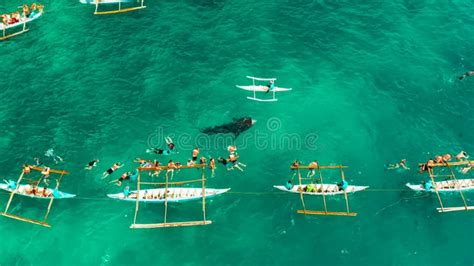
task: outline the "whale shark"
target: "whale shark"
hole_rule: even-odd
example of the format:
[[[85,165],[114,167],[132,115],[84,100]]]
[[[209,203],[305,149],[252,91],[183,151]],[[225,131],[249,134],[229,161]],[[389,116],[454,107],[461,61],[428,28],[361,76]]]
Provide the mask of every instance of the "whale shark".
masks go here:
[[[254,120],[250,117],[243,117],[241,118],[233,118],[232,122],[212,127],[205,128],[201,130],[202,133],[210,135],[217,134],[233,134],[236,139],[242,132],[243,132],[247,130],[253,126],[256,122],[256,120]]]

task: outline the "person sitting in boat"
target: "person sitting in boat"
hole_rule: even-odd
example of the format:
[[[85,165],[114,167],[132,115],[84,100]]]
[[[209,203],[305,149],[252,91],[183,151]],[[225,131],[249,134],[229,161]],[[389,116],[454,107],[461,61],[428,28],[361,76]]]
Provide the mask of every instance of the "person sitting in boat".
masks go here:
[[[424,182],[423,187],[425,190],[425,191],[429,192],[433,187],[432,181],[431,180],[427,180],[429,181]]]
[[[316,192],[316,188],[314,184],[310,183],[312,184],[308,184],[305,189],[305,192]]]
[[[232,163],[234,167],[241,171],[245,171],[240,167],[243,166],[241,167],[246,167],[246,165],[237,161],[238,157],[234,154],[230,154],[228,160],[228,161]]]
[[[36,196],[36,195],[38,191],[37,187],[35,186],[26,185],[24,191],[26,195],[31,195]]]
[[[42,197],[50,197],[51,195],[51,193],[46,186],[44,187],[43,188],[42,193]]]
[[[271,90],[272,92],[275,87],[275,83],[274,80],[270,80],[268,85],[265,86],[269,89],[266,90],[266,93],[270,92]]]
[[[459,161],[462,161],[469,158],[468,154],[464,151],[461,151],[460,153],[456,155],[456,159]]]
[[[8,180],[8,181],[4,179],[3,181],[7,184],[9,189],[12,190],[16,189],[17,185],[17,183],[16,182],[12,180]]]
[[[34,17],[38,12],[37,8],[36,3],[32,3],[30,10],[30,14],[29,17]]]
[[[348,187],[348,183],[344,178],[342,181],[341,179],[341,183],[340,181],[337,185],[339,189],[339,191],[346,190]]]
[[[192,152],[192,161],[195,161],[193,162],[197,161],[197,158],[199,154],[199,148],[197,147],[195,147]]]
[[[442,159],[444,163],[451,161],[451,157],[452,158],[450,154],[446,154],[442,156]]]
[[[16,12],[12,13],[11,17],[10,24],[14,24],[20,22],[21,17],[19,12]]]
[[[291,179],[290,181],[289,179],[285,185],[285,188],[288,190],[292,190],[293,186]]]
[[[126,186],[123,191],[124,197],[124,198],[128,198],[131,193],[130,191],[130,187],[128,186]]]
[[[402,168],[405,170],[409,170],[411,169],[406,166],[406,159],[402,159],[401,161],[395,164],[389,164],[389,167],[388,165],[387,170],[390,170]]]
[[[109,169],[103,173],[103,175],[102,179],[103,179],[109,176],[110,175],[116,170],[124,166],[122,165],[124,164],[119,163],[121,162],[117,162],[112,166]]]
[[[31,14],[30,11],[30,10],[27,4],[24,4],[22,10],[23,8],[23,15],[25,18],[29,18]]]
[[[95,159],[91,161],[86,165],[85,169],[88,170],[90,170],[94,167],[98,165],[96,164],[100,161],[97,159]]]
[[[307,174],[307,176],[308,178],[314,176],[315,174],[315,170],[318,166],[318,162],[315,160],[309,164],[309,170]]]
[[[470,163],[465,167],[461,170],[462,175],[463,174],[467,174],[466,173],[471,170],[474,165],[474,164]]]

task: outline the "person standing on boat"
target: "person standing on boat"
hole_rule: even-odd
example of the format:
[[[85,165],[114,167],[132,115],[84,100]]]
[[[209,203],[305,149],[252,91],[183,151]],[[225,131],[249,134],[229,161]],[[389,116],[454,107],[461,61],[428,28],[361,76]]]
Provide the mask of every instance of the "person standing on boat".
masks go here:
[[[124,198],[128,198],[131,193],[130,191],[130,187],[128,186],[126,186],[123,191],[124,197]]]
[[[122,165],[124,164],[120,164],[120,162],[116,162],[113,166],[111,166],[108,170],[103,173],[103,175],[102,179],[103,179],[109,176],[110,175],[116,170],[124,166]]]
[[[98,159],[94,159],[94,160],[88,163],[85,168],[86,170],[90,170],[94,167],[98,165],[96,164],[100,161]]]

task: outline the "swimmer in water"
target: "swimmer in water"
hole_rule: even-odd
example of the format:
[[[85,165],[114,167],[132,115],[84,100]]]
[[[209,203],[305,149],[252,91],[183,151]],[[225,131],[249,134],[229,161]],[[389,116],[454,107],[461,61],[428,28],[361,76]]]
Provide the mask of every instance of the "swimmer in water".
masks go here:
[[[88,163],[85,168],[86,170],[90,170],[94,167],[96,166],[99,161],[98,159],[94,159],[94,160]]]
[[[107,177],[111,174],[116,170],[122,167],[124,167],[122,166],[124,165],[119,162],[117,162],[106,171],[103,174],[102,180],[103,179]]]
[[[473,76],[474,74],[474,70],[470,70],[472,71],[469,71],[465,73],[461,76],[460,75],[459,80],[463,80],[465,77],[469,76]]]
[[[314,176],[315,174],[315,170],[318,166],[318,162],[316,160],[312,162],[309,165],[309,170],[307,174],[308,179],[309,178]]]
[[[388,165],[387,170],[390,170],[402,168],[405,170],[409,170],[411,169],[406,166],[406,159],[402,159],[399,163],[393,164],[389,164],[389,167]]]
[[[467,159],[469,158],[468,154],[464,151],[461,151],[457,156],[456,154],[456,159],[459,161],[464,161],[462,160]]]
[[[215,160],[214,158],[210,158],[209,165],[209,170],[210,168],[212,175],[211,173],[211,177],[214,177],[215,176],[215,172],[216,166]]]
[[[63,159],[59,156],[55,154],[53,149],[51,148],[49,149],[45,152],[45,156],[53,159],[56,164],[59,162],[63,162]]]

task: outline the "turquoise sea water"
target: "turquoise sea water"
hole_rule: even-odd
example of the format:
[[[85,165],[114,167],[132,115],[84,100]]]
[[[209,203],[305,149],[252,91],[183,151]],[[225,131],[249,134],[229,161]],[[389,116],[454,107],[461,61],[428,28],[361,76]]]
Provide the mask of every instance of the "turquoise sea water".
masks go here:
[[[457,153],[462,149],[474,154],[472,108],[474,79],[457,80],[457,76],[474,67],[473,4],[469,1],[376,1],[371,3],[348,1],[203,1],[147,1],[148,8],[139,12],[112,16],[94,17],[93,8],[74,1],[56,0],[46,3],[46,14],[31,25],[28,33],[0,43],[1,82],[0,129],[1,177],[16,178],[23,163],[53,147],[66,161],[52,167],[72,172],[63,181],[61,189],[78,195],[78,199],[55,201],[49,220],[53,227],[48,229],[0,217],[0,265],[423,265],[473,265],[474,216],[472,212],[437,214],[438,201],[435,195],[417,194],[404,188],[404,183],[424,180],[415,170],[406,172],[386,171],[383,165],[407,158],[410,168],[438,153]],[[179,153],[171,158],[184,162],[195,144],[201,144],[203,156],[226,156],[225,144],[217,144],[218,137],[204,138],[199,135],[199,128],[217,125],[241,116],[250,116],[258,122],[237,140],[241,162],[248,164],[245,172],[228,172],[220,165],[214,178],[208,178],[208,187],[232,188],[231,192],[209,201],[207,215],[213,222],[210,226],[148,230],[132,230],[128,228],[133,219],[134,204],[107,199],[105,194],[121,191],[107,182],[136,166],[131,161],[136,157],[155,158],[143,152],[152,144],[163,145],[163,135],[174,135]],[[304,216],[295,213],[301,206],[299,196],[276,192],[271,185],[284,184],[291,176],[288,166],[296,157],[306,163],[317,158],[321,164],[341,163],[350,166],[345,175],[351,184],[371,185],[370,190],[350,196],[350,206],[358,217]],[[293,92],[277,94],[277,103],[259,103],[245,99],[252,94],[235,88],[235,84],[248,85],[247,75],[278,78],[276,85],[293,88]],[[201,203],[171,204],[168,219],[176,221],[200,219]],[[16,197],[12,208],[13,212],[40,219],[46,204]],[[160,222],[163,218],[163,205],[142,205],[139,222]],[[126,164],[108,180],[101,180],[101,174],[116,160]],[[289,146],[282,139],[291,135],[302,140],[308,136],[315,136],[315,142]],[[463,203],[457,193],[443,196],[447,205],[459,206]],[[321,198],[306,197],[307,209],[322,209]],[[344,210],[343,198],[327,199],[331,210]],[[101,160],[98,167],[89,172],[82,169],[94,157]],[[5,0],[0,4],[8,10],[19,5],[19,1]],[[337,174],[324,172],[328,181],[338,182]],[[473,192],[465,194],[470,205],[474,205]],[[185,175],[191,178],[200,177],[193,169]],[[1,192],[0,203],[6,204],[8,196]],[[257,136],[266,136],[266,142],[257,142]],[[157,158],[164,162],[171,157]]]

